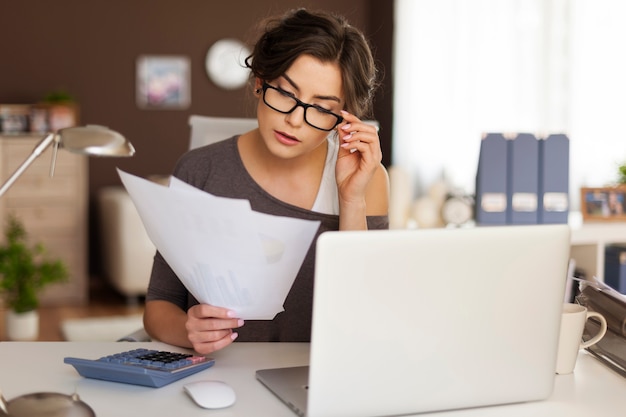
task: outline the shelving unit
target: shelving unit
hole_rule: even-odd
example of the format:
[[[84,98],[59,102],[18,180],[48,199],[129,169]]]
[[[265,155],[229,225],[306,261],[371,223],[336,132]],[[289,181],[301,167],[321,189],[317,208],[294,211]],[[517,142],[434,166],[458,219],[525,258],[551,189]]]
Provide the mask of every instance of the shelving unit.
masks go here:
[[[618,243],[622,244],[626,244],[626,222],[589,222],[583,223],[580,213],[571,213],[569,223],[572,231],[571,236],[571,256],[576,262],[576,266],[584,270],[587,274],[587,278],[596,277],[602,282],[604,279],[604,270],[605,246]]]
[[[61,259],[68,267],[70,274],[69,280],[63,283],[50,285],[44,289],[41,298],[42,305],[81,305],[87,302],[87,285],[88,281],[87,264],[87,186],[88,166],[87,158],[64,151],[58,151],[54,177],[50,178],[49,173],[53,148],[49,148],[30,166],[0,200],[0,240],[4,240],[4,231],[7,215],[14,214],[24,224],[30,244],[42,243],[51,257]],[[43,137],[30,135],[0,135],[0,183],[7,179],[28,156]]]

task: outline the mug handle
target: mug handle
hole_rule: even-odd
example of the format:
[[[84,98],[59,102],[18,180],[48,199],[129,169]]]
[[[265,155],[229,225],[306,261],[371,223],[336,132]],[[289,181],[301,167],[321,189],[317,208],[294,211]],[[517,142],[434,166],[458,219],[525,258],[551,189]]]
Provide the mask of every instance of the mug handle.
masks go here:
[[[592,317],[596,317],[600,322],[600,327],[601,325],[599,332],[595,336],[590,339],[586,341],[581,343],[580,348],[583,349],[595,344],[601,340],[604,336],[607,330],[607,322],[603,315],[599,313],[592,311],[587,311],[587,320]]]

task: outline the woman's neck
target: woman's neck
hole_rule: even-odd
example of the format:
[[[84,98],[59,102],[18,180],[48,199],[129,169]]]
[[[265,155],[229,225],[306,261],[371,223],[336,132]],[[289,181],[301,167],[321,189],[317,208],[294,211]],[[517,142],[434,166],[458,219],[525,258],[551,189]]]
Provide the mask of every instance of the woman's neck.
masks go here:
[[[307,209],[311,208],[317,196],[325,164],[327,151],[327,143],[325,142],[310,152],[294,158],[281,158],[273,154],[267,149],[257,129],[240,136],[238,142],[238,149],[244,166],[252,178],[266,191],[273,196],[290,204]]]

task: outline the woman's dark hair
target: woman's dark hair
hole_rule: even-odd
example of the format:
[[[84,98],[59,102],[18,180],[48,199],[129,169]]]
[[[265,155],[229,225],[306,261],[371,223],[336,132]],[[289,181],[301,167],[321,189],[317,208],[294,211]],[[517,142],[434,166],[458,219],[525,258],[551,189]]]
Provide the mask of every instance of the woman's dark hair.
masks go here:
[[[361,31],[353,27],[342,16],[320,11],[314,12],[296,8],[279,18],[272,18],[263,25],[264,31],[255,45],[251,55],[246,58],[245,63],[254,76],[266,81],[273,80],[283,75],[296,59],[303,54],[312,56],[323,62],[337,63],[341,72],[344,91],[346,98],[346,110],[360,117],[371,117],[373,96],[377,83],[377,71],[369,45]]]

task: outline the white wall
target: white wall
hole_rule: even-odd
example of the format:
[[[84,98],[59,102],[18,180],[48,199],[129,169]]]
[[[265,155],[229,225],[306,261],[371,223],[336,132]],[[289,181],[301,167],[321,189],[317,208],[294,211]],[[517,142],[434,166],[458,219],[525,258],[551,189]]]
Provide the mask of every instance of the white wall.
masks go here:
[[[394,58],[394,151],[391,162],[409,170],[415,183],[416,195],[420,195],[444,172],[451,183],[473,193],[480,139],[483,132],[567,133],[571,139],[570,172],[572,210],[579,207],[579,187],[584,186],[602,186],[617,179],[617,164],[626,160],[626,142],[621,123],[626,117],[626,56],[621,45],[626,36],[626,1],[616,0],[396,0],[396,32]]]

